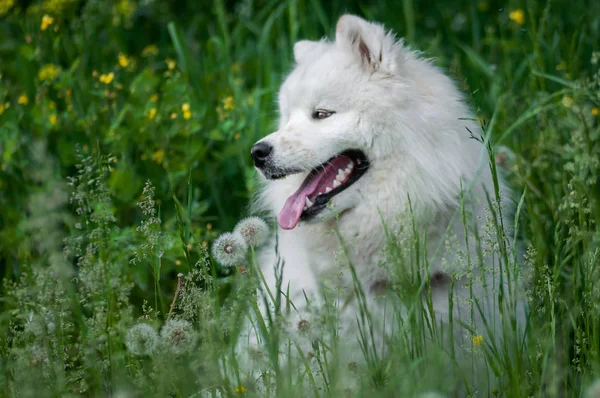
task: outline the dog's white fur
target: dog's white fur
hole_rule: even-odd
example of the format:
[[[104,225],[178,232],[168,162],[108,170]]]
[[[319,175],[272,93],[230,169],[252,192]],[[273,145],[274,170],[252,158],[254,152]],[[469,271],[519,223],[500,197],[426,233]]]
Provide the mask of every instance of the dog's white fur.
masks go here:
[[[351,15],[343,15],[337,25],[335,41],[299,41],[294,47],[296,65],[283,84],[279,96],[280,117],[278,130],[260,140],[273,146],[273,164],[279,167],[306,170],[279,180],[266,180],[257,205],[277,217],[287,198],[296,191],[310,170],[346,149],[361,149],[370,161],[370,168],[357,182],[333,198],[330,206],[311,222],[302,222],[292,230],[278,229],[279,252],[284,261],[282,290],[286,291],[289,284],[290,299],[299,309],[294,322],[305,317],[302,310],[306,297],[318,299],[322,287],[338,270],[334,258],[340,250],[340,240],[331,230],[338,227],[366,294],[376,282],[387,279],[385,268],[378,266],[383,257],[386,240],[383,223],[393,232],[404,220],[400,217],[410,197],[415,218],[427,225],[431,272],[453,273],[453,269],[442,269],[440,258],[452,252],[432,257],[447,227],[464,243],[464,233],[460,215],[450,222],[459,205],[461,188],[471,186],[467,201],[474,220],[483,215],[486,204],[484,189],[493,192],[492,178],[487,166],[487,155],[482,144],[471,138],[471,132],[478,137],[481,131],[454,83],[429,61],[422,59],[379,25]],[[260,262],[271,291],[275,290],[274,251],[271,245],[261,252]],[[443,320],[448,311],[448,287],[443,283],[433,295],[435,313]],[[332,110],[337,112],[323,121],[311,116],[316,109]],[[345,308],[350,323],[355,323],[356,306]],[[350,272],[345,274],[345,286],[351,290]],[[458,283],[456,295],[469,296]]]

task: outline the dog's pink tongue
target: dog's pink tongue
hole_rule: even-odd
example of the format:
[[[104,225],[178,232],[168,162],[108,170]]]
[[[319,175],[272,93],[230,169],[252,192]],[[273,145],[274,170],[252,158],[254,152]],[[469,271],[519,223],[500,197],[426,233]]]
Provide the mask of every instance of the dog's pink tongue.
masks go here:
[[[288,198],[281,211],[278,218],[278,221],[281,228],[288,230],[295,228],[299,221],[301,215],[306,204],[306,198],[313,193],[319,184],[320,176],[318,175],[312,178],[308,178],[303,182],[301,186],[293,195]]]
[[[279,215],[278,220],[280,227],[287,230],[295,228],[298,223],[306,204],[306,197],[314,201],[317,195],[311,196],[316,192],[324,192],[327,187],[331,188],[337,172],[346,168],[350,159],[343,154],[332,159],[321,169],[315,174],[309,175],[304,181],[300,187],[293,195],[288,198]]]

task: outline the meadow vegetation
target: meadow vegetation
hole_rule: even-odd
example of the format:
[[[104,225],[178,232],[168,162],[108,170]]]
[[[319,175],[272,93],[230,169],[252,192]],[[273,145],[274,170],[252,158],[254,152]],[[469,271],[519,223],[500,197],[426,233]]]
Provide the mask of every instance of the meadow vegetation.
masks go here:
[[[387,1],[251,0],[178,1],[142,0],[0,0],[0,276],[0,397],[79,396],[414,396],[427,393],[452,394],[452,385],[462,383],[472,396],[533,397],[581,397],[600,375],[600,2],[520,0]],[[414,310],[398,332],[405,343],[385,355],[369,345],[367,307],[360,314],[364,364],[358,364],[352,387],[334,370],[335,342],[335,318],[327,320],[327,339],[312,335],[314,352],[292,368],[281,362],[275,350],[286,336],[275,326],[292,303],[277,303],[280,312],[268,317],[262,382],[243,377],[234,348],[246,313],[253,312],[262,298],[254,289],[260,282],[254,249],[263,236],[239,243],[239,234],[225,235],[216,248],[232,243],[239,252],[218,262],[210,248],[221,232],[231,231],[246,214],[257,184],[249,153],[250,145],[276,127],[276,93],[293,60],[292,45],[299,39],[317,39],[334,33],[335,20],[346,11],[386,25],[455,79],[483,127],[491,158],[514,188],[516,215],[510,225],[501,224],[495,193],[490,193],[490,209],[485,231],[472,238],[490,248],[477,259],[463,259],[476,265],[489,256],[524,281],[510,290],[527,302],[527,332],[524,339],[499,348],[466,325],[455,324],[468,336],[473,363],[449,376],[446,367],[456,365],[453,350],[424,350],[425,345],[439,337],[428,321],[427,308],[420,299],[422,282],[407,270],[419,268],[424,245],[417,230],[408,241],[390,233],[389,260],[404,277],[399,299]],[[471,390],[468,377],[478,359],[500,381],[488,391]]]

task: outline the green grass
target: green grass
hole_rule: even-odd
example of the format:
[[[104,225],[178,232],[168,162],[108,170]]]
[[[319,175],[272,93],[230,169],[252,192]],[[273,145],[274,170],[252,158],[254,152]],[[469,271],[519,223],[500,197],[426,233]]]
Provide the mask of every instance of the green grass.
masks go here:
[[[390,234],[390,260],[408,287],[400,298],[411,315],[398,323],[398,338],[404,342],[385,355],[373,348],[367,309],[360,311],[360,338],[365,356],[351,389],[355,395],[410,396],[428,391],[450,392],[452,382],[464,385],[480,363],[499,377],[498,391],[478,393],[509,397],[580,397],[600,372],[600,232],[600,115],[600,3],[579,1],[370,1],[368,6],[355,1],[275,0],[194,2],[49,0],[24,2],[0,1],[0,271],[6,282],[0,288],[0,396],[177,396],[256,395],[250,382],[238,374],[233,347],[248,308],[256,308],[253,255],[248,257],[247,274],[217,266],[205,249],[221,232],[230,230],[245,213],[256,186],[248,153],[252,143],[275,128],[277,89],[292,63],[294,41],[332,35],[337,17],[347,11],[384,23],[450,74],[463,90],[494,144],[509,147],[515,157],[497,156],[516,195],[520,211],[513,225],[501,225],[495,210],[473,245],[489,239],[498,247],[489,254],[506,267],[526,265],[522,292],[513,284],[511,292],[527,297],[527,340],[497,347],[487,341],[471,350],[472,363],[452,373],[456,352],[440,344],[445,333],[469,333],[458,321],[441,330],[432,325],[426,302],[416,299],[427,286],[409,271],[422,265],[426,243],[417,229],[407,241]],[[313,356],[288,369],[276,348],[287,341],[275,318],[262,320],[266,355],[263,366],[269,395],[342,396],[351,386],[338,370],[334,310],[323,322],[327,333],[313,346]],[[185,274],[171,318],[187,320],[192,326],[181,331],[189,351],[175,354],[163,338],[153,354],[137,355],[125,345],[130,328],[139,322],[160,331],[164,329],[180,273]],[[526,252],[523,259],[515,255],[518,242],[502,237],[517,228]],[[281,312],[293,311],[293,303],[279,302]],[[464,259],[475,267],[481,265],[481,257]]]

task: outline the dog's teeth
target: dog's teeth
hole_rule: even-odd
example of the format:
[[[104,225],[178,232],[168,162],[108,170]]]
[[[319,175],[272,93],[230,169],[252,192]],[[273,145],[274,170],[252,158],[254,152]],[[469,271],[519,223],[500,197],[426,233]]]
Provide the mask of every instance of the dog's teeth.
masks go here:
[[[336,178],[336,180],[334,180],[333,184],[333,188],[336,188],[340,186],[341,185],[340,180],[339,182]]]
[[[307,207],[311,207],[313,204],[314,203],[310,201],[308,197],[305,198],[306,206]]]
[[[326,187],[325,192],[326,193],[328,193],[332,191],[332,188],[330,187]]]

